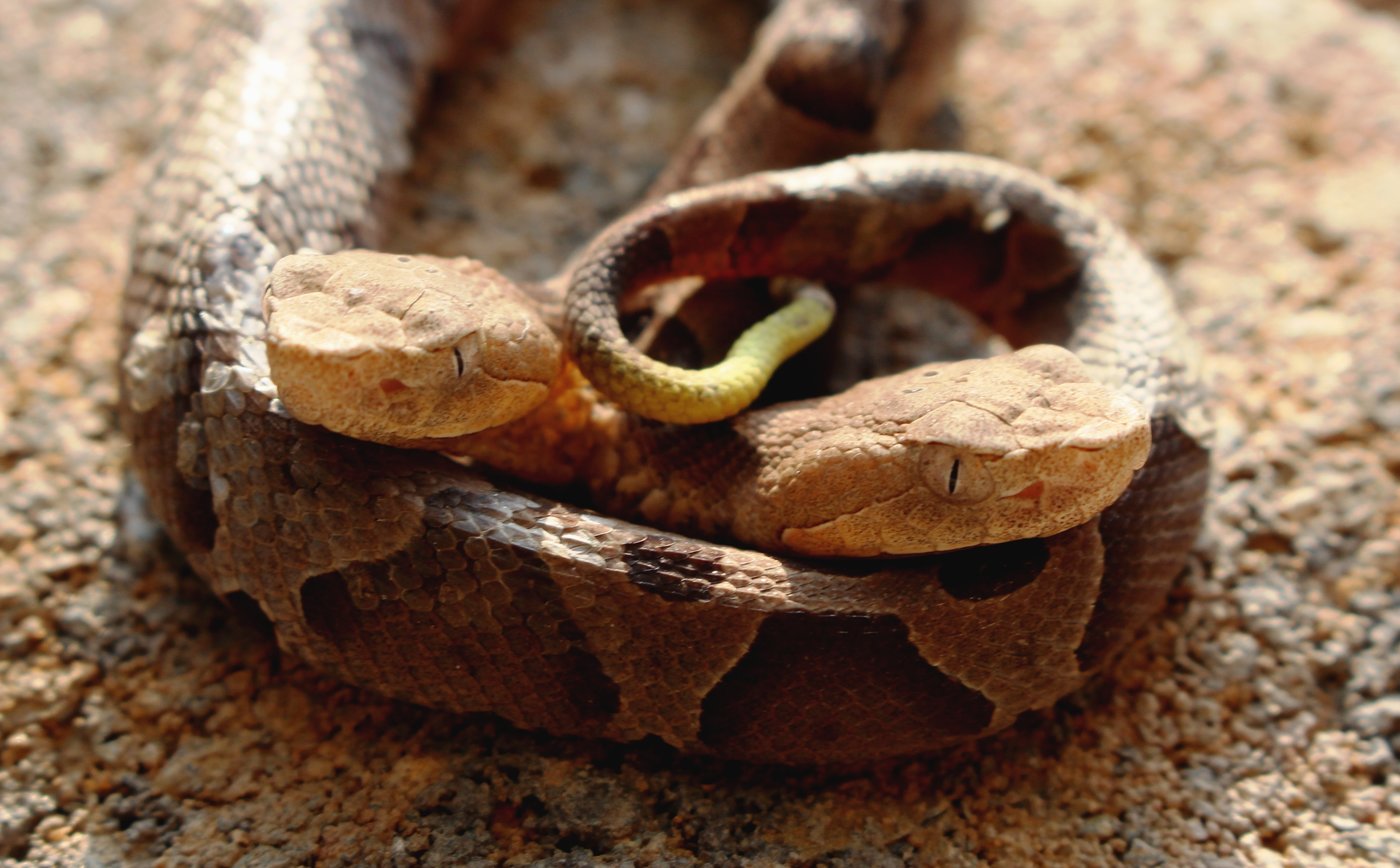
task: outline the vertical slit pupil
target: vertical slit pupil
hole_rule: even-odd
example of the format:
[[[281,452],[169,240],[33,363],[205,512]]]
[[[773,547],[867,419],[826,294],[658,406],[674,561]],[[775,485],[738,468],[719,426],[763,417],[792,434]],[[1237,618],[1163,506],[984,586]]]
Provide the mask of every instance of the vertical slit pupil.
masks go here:
[[[453,350],[457,373],[457,377],[461,377],[464,373],[465,363],[459,348],[454,347]]]
[[[948,493],[953,494],[956,490],[959,476],[960,464],[960,459],[955,458],[951,466],[948,481]]]

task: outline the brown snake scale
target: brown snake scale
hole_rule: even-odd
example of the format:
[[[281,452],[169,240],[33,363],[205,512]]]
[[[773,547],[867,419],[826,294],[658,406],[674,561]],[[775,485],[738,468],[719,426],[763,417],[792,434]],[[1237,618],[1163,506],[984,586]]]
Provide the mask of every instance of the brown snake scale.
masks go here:
[[[684,750],[779,763],[860,761],[917,753],[994,731],[1076,689],[1160,607],[1199,527],[1209,461],[1200,387],[1167,288],[1120,231],[1050,182],[986,159],[954,155],[887,155],[737,181],[643,208],[606,230],[583,260],[575,280],[631,283],[728,261],[743,270],[926,285],[966,306],[1017,345],[1048,340],[1074,348],[1098,378],[1142,402],[1152,415],[1153,451],[1125,494],[1096,519],[1054,536],[911,559],[819,562],[785,559],[633,524],[493,482],[438,455],[360,443],[293,420],[283,411],[267,372],[260,298],[273,263],[288,252],[375,245],[380,192],[409,163],[409,131],[449,13],[428,3],[271,3],[266,14],[231,4],[217,21],[143,199],[123,312],[122,413],[137,474],[174,542],[219,595],[250,597],[274,625],[279,645],[330,673],[397,698],[456,711],[490,711],[522,727],[625,741],[654,735]],[[936,80],[930,32],[955,26],[957,4],[801,0],[781,6],[746,66],[660,184],[663,190],[902,142],[882,108],[908,112],[910,83]],[[811,22],[834,6],[851,7],[869,28],[855,50]],[[824,80],[790,71],[820,55],[867,86],[833,75],[839,99],[812,93]],[[800,117],[812,135],[800,145],[771,141],[774,111]]]

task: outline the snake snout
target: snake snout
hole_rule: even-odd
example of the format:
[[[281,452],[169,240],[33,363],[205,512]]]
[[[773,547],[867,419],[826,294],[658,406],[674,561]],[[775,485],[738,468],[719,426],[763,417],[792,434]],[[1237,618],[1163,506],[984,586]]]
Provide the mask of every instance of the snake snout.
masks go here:
[[[1128,397],[1092,383],[1058,386],[1050,402],[1064,428],[1055,436],[1044,436],[1044,440],[1050,448],[1085,453],[1098,453],[1113,467],[1128,471],[1136,470],[1145,463],[1151,440],[1149,417],[1142,405]]]

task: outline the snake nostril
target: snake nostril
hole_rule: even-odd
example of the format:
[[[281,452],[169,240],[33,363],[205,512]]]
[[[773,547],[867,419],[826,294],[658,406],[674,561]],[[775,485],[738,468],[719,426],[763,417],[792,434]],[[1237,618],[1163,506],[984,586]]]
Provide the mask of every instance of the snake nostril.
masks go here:
[[[1043,481],[1038,480],[1015,494],[1007,495],[1004,499],[1018,499],[1034,501],[1039,499],[1044,492],[1045,485]]]

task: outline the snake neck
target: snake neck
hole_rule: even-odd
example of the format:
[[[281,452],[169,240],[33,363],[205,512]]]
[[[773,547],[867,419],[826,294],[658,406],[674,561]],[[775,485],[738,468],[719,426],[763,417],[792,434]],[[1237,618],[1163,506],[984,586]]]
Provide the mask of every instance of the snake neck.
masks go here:
[[[614,515],[663,524],[717,540],[753,535],[754,530],[736,527],[736,515],[752,516],[755,506],[735,500],[754,487],[745,482],[757,477],[762,463],[761,447],[746,426],[723,422],[694,427],[656,423],[625,412],[603,398],[571,363],[565,365],[545,401],[529,414],[511,423],[457,439],[448,451],[454,458],[475,461],[537,485],[583,497],[591,507]],[[749,540],[753,545],[776,544],[774,540]]]
[[[452,440],[449,445],[437,444],[433,446],[459,460],[466,459],[481,463],[534,484],[568,489],[582,484],[598,461],[598,455],[604,444],[616,438],[623,423],[623,414],[595,391],[572,363],[566,362],[555,379],[545,400],[533,410],[512,422]]]

